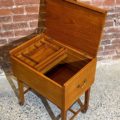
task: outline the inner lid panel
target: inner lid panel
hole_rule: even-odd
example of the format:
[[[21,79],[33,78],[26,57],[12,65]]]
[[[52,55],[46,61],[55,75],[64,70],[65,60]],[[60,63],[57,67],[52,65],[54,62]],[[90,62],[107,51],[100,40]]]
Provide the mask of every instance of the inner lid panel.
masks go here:
[[[80,5],[71,3],[64,0],[46,0],[46,23],[45,23],[47,30],[46,29],[46,34],[51,37],[64,44],[74,48],[78,50],[83,51],[88,54],[94,57],[96,56],[100,40],[103,27],[105,19],[106,13],[107,12],[101,12],[91,8],[84,7]]]

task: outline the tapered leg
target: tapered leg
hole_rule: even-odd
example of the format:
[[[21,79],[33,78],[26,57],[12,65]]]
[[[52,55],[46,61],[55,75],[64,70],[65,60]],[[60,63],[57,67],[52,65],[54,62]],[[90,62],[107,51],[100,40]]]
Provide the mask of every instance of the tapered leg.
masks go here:
[[[67,120],[67,111],[63,110],[61,111],[62,113],[61,112],[62,116],[62,119],[60,120]]]
[[[89,105],[90,93],[90,87],[85,93],[85,99],[84,106],[84,110],[81,111],[84,113],[86,113],[88,109]]]
[[[24,104],[24,86],[23,82],[19,81],[18,82],[18,94],[19,100],[19,104],[22,105]]]

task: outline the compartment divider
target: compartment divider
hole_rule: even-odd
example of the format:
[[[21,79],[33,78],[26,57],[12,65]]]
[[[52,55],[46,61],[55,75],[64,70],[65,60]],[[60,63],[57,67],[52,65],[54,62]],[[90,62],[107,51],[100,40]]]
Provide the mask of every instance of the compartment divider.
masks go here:
[[[38,51],[43,44],[40,44],[38,48],[38,46],[34,44],[33,46],[36,48],[31,51],[32,52],[27,53],[23,52],[23,54],[25,54],[29,56],[31,56]]]
[[[34,45],[36,48],[39,48],[43,43],[41,42],[41,40],[35,43],[34,43]],[[43,39],[42,39],[43,40]]]
[[[50,66],[53,67],[54,66],[67,57],[67,54],[65,54],[66,50],[65,48],[61,48],[61,49],[50,56],[42,62],[36,65],[35,68],[36,69],[40,71],[47,71],[44,69],[50,69],[49,65]]]
[[[39,64],[35,66],[36,70],[38,68],[49,61],[50,60],[55,59],[53,58],[57,57],[57,55],[61,54],[59,53],[66,51],[64,50],[66,49],[62,48],[47,58],[43,61],[39,63]]]
[[[53,48],[57,50],[60,48],[56,45],[54,44],[51,44],[53,43],[46,41],[48,40],[41,40],[41,42],[47,45],[48,45]]]
[[[40,63],[36,61],[29,56],[29,55],[22,53],[22,57],[23,56],[35,63],[37,64]]]
[[[14,55],[14,56],[24,62],[28,65],[29,65],[35,68],[35,69],[42,70],[42,67],[43,69],[45,65],[46,66],[52,62],[56,59],[58,59],[60,55],[61,55],[65,52],[65,48],[63,48],[59,46],[53,44],[49,41],[45,40],[45,38],[41,38],[41,39],[35,42],[27,47],[23,49],[20,49],[22,50]],[[41,50],[43,49],[43,60],[40,59],[42,59],[42,55],[40,58],[39,54],[41,54],[40,51]],[[47,55],[46,53],[44,57],[44,49],[45,47],[47,51],[46,50]],[[37,57],[37,56],[39,56],[38,60]],[[47,49],[48,47],[48,51]],[[44,58],[45,56],[45,60]]]
[[[21,55],[23,54],[19,54],[18,56],[17,54],[17,58],[24,62],[28,65],[32,66],[33,68],[36,64],[36,63],[27,58],[23,56]]]
[[[66,48],[70,51],[74,51],[72,52],[79,54],[81,56],[83,56],[89,59],[93,59],[93,57],[89,55],[90,54],[83,52],[85,51],[80,50],[77,50],[73,48],[62,43],[54,39],[49,37],[46,35],[43,36],[48,40],[46,41],[52,41],[52,43],[54,43],[56,45],[61,46]]]
[[[90,59],[85,56],[79,56],[81,55],[77,56],[79,55],[74,55],[74,53],[72,53],[68,52],[68,56],[71,56],[72,58],[76,58],[76,60],[79,59],[77,60],[82,61],[83,64],[88,62]],[[72,59],[67,59],[68,62],[72,61],[70,60]],[[77,62],[77,61],[73,60],[76,62]]]
[[[22,53],[30,55],[32,52],[33,51],[37,49],[35,48],[39,48],[42,44],[42,42],[38,41],[34,43],[25,48],[20,51],[20,53]],[[14,55],[17,56],[17,54]],[[39,43],[39,44],[38,45],[38,43]],[[27,52],[26,53],[26,51],[27,51]]]
[[[67,57],[67,54],[63,54],[65,55],[62,55],[57,59],[52,62],[40,70],[40,72],[44,74],[45,73],[47,72],[52,68],[58,64]]]

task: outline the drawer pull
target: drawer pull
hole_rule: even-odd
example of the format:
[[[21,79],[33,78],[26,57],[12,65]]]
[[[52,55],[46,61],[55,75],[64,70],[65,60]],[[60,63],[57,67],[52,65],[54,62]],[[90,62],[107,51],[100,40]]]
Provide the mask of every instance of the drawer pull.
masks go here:
[[[87,79],[84,79],[83,84],[82,85],[78,84],[77,87],[78,88],[83,88],[87,81]]]
[[[84,81],[82,87],[83,88],[87,81],[87,79],[84,79]]]

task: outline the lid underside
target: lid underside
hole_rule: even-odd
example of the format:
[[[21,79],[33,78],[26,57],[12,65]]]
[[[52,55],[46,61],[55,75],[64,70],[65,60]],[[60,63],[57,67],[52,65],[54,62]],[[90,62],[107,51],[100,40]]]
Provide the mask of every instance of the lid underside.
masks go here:
[[[54,39],[77,50],[83,51],[93,57],[95,57],[97,53],[102,32],[105,20],[106,15],[106,11],[95,8],[97,7],[92,7],[89,5],[80,4],[76,4],[62,0],[46,0],[46,10],[47,14],[46,19],[46,23],[45,23],[47,30],[46,29],[46,34]]]

